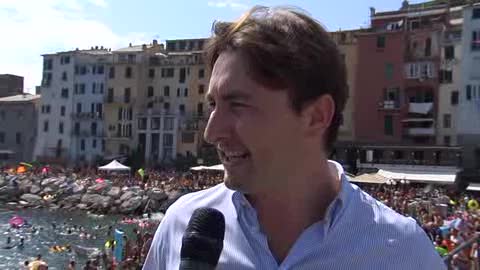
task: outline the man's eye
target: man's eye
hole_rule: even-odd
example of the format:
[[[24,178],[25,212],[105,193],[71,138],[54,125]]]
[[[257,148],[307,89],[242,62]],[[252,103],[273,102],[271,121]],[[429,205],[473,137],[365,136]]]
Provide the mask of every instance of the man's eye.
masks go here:
[[[233,107],[247,107],[247,105],[242,103],[232,102],[231,105]]]
[[[208,107],[210,108],[214,108],[216,104],[214,103],[216,102],[210,101],[212,102],[208,102]]]

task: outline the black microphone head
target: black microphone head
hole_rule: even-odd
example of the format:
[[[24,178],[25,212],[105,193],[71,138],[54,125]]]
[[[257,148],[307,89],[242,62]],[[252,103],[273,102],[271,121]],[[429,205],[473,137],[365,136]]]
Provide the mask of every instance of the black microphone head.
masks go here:
[[[225,219],[223,214],[218,210],[211,208],[199,208],[194,211],[188,224],[184,235],[182,239],[181,256],[181,260],[195,261],[204,263],[215,267],[217,264],[222,250],[225,231]]]

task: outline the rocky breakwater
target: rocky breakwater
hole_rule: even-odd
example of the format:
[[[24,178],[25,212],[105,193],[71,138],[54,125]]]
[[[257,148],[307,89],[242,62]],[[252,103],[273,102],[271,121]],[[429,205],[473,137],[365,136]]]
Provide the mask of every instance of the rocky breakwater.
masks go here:
[[[88,179],[78,179],[74,176],[69,177],[63,176],[47,178],[43,179],[35,176],[17,175],[10,175],[6,176],[0,176],[0,203],[15,208],[35,208],[46,207],[52,209],[79,210],[83,210],[98,214],[139,214],[151,211],[154,212],[160,211],[165,212],[168,207],[181,196],[186,193],[177,191],[167,192],[157,188],[143,190],[138,186],[127,187],[113,186],[109,180],[88,185],[87,183],[95,182]]]

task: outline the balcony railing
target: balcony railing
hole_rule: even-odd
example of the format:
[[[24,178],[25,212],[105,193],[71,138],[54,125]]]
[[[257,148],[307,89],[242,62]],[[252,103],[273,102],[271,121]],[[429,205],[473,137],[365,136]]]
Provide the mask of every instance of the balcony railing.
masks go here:
[[[73,119],[78,120],[99,119],[103,119],[104,114],[103,113],[95,112],[94,113],[90,112],[83,112],[79,113],[72,113],[71,116]]]
[[[109,103],[121,103],[130,104],[135,102],[135,98],[133,98],[131,97],[127,99],[123,96],[105,96],[104,98],[104,102],[108,104]]]
[[[431,136],[435,135],[435,129],[432,127],[428,127],[430,128],[407,128],[406,131],[406,135],[413,136]]]

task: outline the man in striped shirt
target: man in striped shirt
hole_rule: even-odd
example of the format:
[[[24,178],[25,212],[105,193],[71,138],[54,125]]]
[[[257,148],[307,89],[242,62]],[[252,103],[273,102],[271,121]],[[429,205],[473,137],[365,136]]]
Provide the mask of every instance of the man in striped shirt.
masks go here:
[[[217,269],[399,269],[447,269],[426,235],[413,219],[403,217],[351,184],[338,163],[327,159],[336,138],[347,96],[346,73],[344,63],[336,46],[327,33],[318,23],[302,12],[291,8],[277,8],[255,7],[233,23],[216,23],[214,33],[207,47],[207,63],[212,71],[207,98],[212,111],[205,132],[205,140],[215,145],[224,168],[224,183],[203,191],[185,195],[169,208],[156,233],[144,266],[145,270],[178,269],[180,261],[181,239],[193,211],[200,207],[213,207],[224,213],[226,225],[224,244]]]

